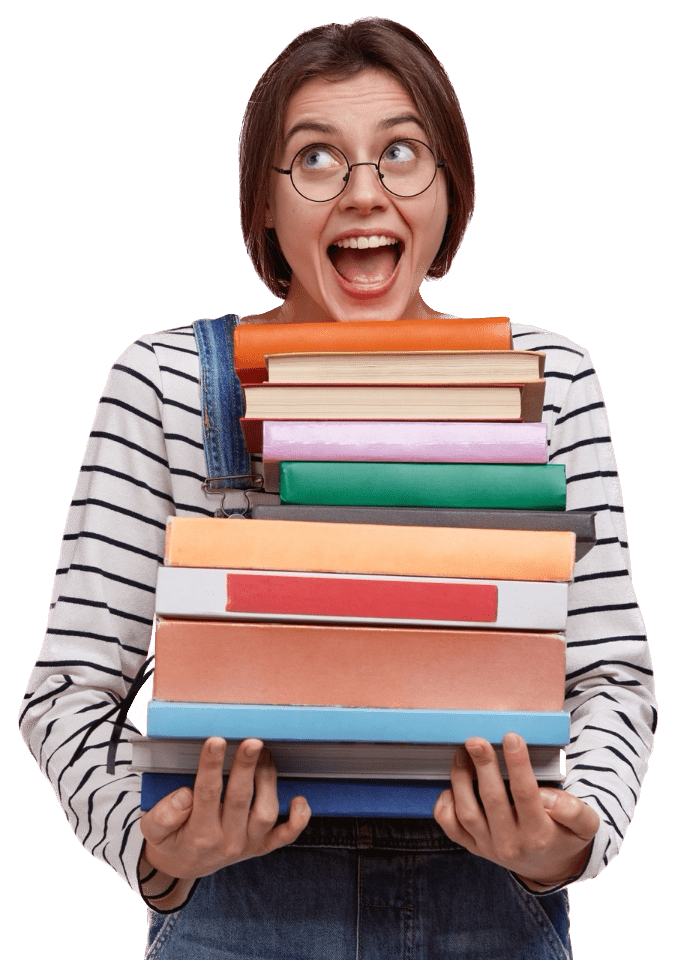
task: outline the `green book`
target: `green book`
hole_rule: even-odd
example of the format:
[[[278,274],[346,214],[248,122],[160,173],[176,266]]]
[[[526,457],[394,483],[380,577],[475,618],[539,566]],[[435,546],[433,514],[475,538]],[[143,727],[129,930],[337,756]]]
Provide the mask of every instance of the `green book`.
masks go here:
[[[433,507],[546,510],[566,510],[566,489],[565,468],[564,464],[498,464],[282,461],[280,465],[280,497],[282,503],[295,504]]]

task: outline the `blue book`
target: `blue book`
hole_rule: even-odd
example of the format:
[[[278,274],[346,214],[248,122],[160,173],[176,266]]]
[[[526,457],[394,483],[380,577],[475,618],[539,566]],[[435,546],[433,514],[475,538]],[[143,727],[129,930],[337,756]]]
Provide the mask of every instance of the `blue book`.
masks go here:
[[[362,708],[174,702],[151,700],[148,706],[148,737],[206,738],[210,736],[306,741],[318,740],[439,743],[462,743],[472,736],[480,736],[498,745],[506,732],[516,732],[529,744],[563,746],[569,742],[569,715],[566,711],[548,712]]]
[[[449,780],[432,781],[339,779],[278,779],[277,786],[280,815],[288,814],[290,801],[296,796],[303,795],[308,802],[313,815],[321,816],[370,817],[432,817],[434,805],[440,793],[449,786]],[[195,775],[155,773],[142,773],[141,810],[148,810],[166,795],[182,786],[194,787]]]

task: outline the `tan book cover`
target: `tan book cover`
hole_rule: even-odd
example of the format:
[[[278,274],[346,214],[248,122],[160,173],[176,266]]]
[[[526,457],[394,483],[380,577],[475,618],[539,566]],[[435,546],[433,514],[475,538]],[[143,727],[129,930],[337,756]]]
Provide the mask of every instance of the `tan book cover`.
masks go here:
[[[522,384],[512,383],[403,383],[346,383],[332,384],[264,383],[243,385],[246,418],[268,420],[320,419],[355,420],[426,420],[514,421],[535,422],[541,421],[545,381],[541,379]]]
[[[509,350],[433,350],[428,351],[331,352],[300,352],[267,356],[268,382],[289,383],[354,383],[377,382],[408,383],[489,382],[521,382],[543,378],[545,352]]]

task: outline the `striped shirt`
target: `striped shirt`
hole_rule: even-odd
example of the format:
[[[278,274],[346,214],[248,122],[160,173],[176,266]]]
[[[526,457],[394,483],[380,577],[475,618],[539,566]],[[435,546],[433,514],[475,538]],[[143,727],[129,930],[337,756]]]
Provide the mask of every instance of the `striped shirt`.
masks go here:
[[[138,891],[137,866],[143,840],[139,825],[140,774],[130,773],[131,747],[124,737],[117,751],[115,776],[105,773],[110,720],[93,731],[80,758],[69,763],[89,726],[123,698],[147,655],[153,623],[156,570],[162,559],[167,515],[213,515],[215,504],[200,488],[206,472],[202,441],[198,357],[192,326],[139,338],[114,365],[98,408],[66,525],[46,636],[22,706],[20,725],[29,747],[52,783],[75,833],[90,852],[111,865]],[[572,718],[565,787],[596,809],[601,822],[583,878],[594,877],[617,852],[635,807],[652,743],[656,717],[651,666],[644,626],[633,590],[621,493],[601,390],[587,351],[562,337],[536,328],[512,325],[516,349],[546,351],[544,420],[548,423],[549,460],[567,465],[567,510],[596,510],[597,545],[578,562],[570,591],[567,642],[566,706]]]

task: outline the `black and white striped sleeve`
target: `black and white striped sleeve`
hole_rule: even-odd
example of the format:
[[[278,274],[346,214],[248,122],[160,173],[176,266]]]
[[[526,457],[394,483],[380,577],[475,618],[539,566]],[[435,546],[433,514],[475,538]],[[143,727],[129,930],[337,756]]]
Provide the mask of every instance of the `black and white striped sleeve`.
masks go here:
[[[631,580],[627,538],[620,486],[610,435],[609,424],[599,382],[588,354],[583,352],[575,366],[569,362],[550,368],[558,384],[553,384],[549,460],[567,465],[567,510],[596,510],[597,544],[576,566],[570,594],[567,627],[567,672],[565,705],[571,716],[571,742],[568,751],[566,788],[594,807],[602,822],[583,879],[594,876],[616,855],[635,808],[653,740],[656,718],[652,670],[645,629]]]
[[[174,512],[174,496],[162,420],[163,376],[152,344],[145,338],[127,350],[111,372],[98,408],[67,520],[45,641],[30,679],[20,718],[22,733],[54,789],[78,838],[91,853],[113,866],[137,890],[136,869],[142,842],[138,825],[140,777],[129,772],[130,746],[123,740],[118,749],[114,777],[106,774],[106,757],[112,722],[105,722],[92,733],[80,758],[70,766],[74,752],[91,724],[122,698],[146,657],[151,637],[157,564],[162,561],[166,517]]]

